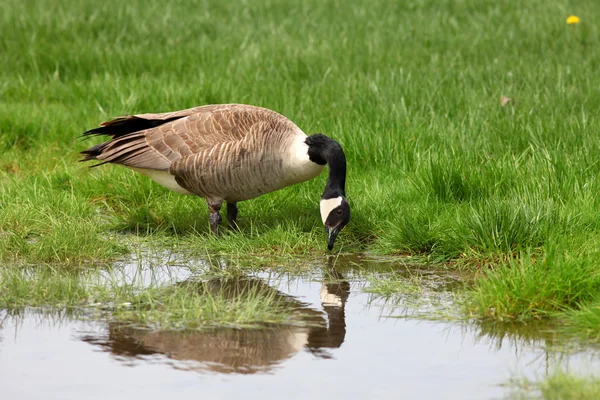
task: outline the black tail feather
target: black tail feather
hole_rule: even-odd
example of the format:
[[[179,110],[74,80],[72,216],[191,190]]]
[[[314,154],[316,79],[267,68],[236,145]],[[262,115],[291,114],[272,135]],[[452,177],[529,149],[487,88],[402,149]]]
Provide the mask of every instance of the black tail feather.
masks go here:
[[[122,136],[131,133],[156,127],[174,120],[181,118],[182,117],[175,117],[164,119],[146,119],[134,116],[130,116],[114,120],[101,127],[85,131],[82,136],[101,135],[109,135],[115,137]]]
[[[107,146],[110,142],[104,142],[99,144],[98,144],[80,152],[80,154],[84,156],[84,158],[77,161],[81,162],[84,162],[94,160],[98,159],[97,158]],[[100,163],[102,164],[93,165],[96,166],[101,165],[105,163]]]
[[[183,117],[175,117],[164,119],[146,119],[134,116],[130,116],[120,118],[104,123],[101,127],[89,130],[83,133],[81,139],[88,136],[105,135],[112,136],[112,140],[98,144],[79,153],[85,157],[78,162],[92,161],[96,159],[112,141],[129,134],[156,127]],[[90,166],[94,167],[105,164],[106,162]]]

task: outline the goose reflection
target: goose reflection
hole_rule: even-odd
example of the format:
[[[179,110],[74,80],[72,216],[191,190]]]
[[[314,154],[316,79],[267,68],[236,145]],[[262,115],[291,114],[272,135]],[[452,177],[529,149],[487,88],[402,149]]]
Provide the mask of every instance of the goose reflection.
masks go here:
[[[338,271],[331,270],[328,277],[323,279],[322,286],[320,292],[321,304],[323,309],[327,315],[327,325],[314,328],[308,338],[307,348],[311,353],[324,358],[329,358],[330,354],[324,350],[328,348],[339,348],[342,344],[345,338],[346,332],[345,309],[345,305],[350,292],[350,285]]]
[[[240,279],[212,279],[204,283],[204,287],[220,295],[232,297],[238,296],[249,290],[275,297],[308,324],[304,326],[276,325],[247,329],[216,329],[184,332],[174,331],[154,331],[126,326],[116,323],[108,323],[108,333],[102,337],[94,336],[85,336],[83,340],[98,346],[109,352],[122,362],[129,363],[137,359],[164,354],[174,368],[209,372],[250,374],[261,372],[269,372],[279,364],[304,350],[308,351],[320,358],[332,358],[328,349],[339,348],[344,342],[346,331],[344,308],[350,291],[350,285],[340,273],[332,273],[323,281],[321,291],[321,302],[323,310],[316,310],[309,305],[270,286],[261,279],[247,277]]]

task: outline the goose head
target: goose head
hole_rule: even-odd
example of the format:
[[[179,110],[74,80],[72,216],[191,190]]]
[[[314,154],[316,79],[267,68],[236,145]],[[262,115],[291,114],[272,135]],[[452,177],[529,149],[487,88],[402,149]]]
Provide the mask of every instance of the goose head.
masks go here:
[[[350,221],[350,209],[349,204],[345,197],[340,195],[332,198],[322,198],[320,202],[320,207],[321,217],[328,236],[328,249],[332,250],[336,239],[339,233]]]
[[[315,134],[310,136],[305,140],[308,147],[308,154],[310,161],[320,165],[328,165],[329,171],[327,183],[320,202],[320,211],[323,223],[325,226],[328,237],[328,249],[332,250],[336,239],[339,233],[350,221],[350,208],[345,196],[346,168],[346,158],[343,150],[338,142],[322,134]]]

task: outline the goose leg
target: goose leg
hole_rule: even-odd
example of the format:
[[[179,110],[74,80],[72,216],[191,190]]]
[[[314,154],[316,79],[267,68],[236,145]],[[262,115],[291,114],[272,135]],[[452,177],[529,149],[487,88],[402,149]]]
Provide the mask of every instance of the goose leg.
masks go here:
[[[230,228],[238,230],[239,229],[236,221],[237,217],[238,211],[237,203],[229,203],[228,201],[227,206],[227,218]]]
[[[219,234],[218,230],[218,226],[221,224],[222,218],[220,214],[220,210],[222,205],[222,200],[217,202],[207,202],[210,213],[209,219],[210,221],[210,227],[212,232],[217,235]]]

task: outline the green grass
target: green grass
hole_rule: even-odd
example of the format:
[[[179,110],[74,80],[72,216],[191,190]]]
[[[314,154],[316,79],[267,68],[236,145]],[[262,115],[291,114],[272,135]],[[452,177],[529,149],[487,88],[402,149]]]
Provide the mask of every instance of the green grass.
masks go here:
[[[539,381],[535,382],[525,379],[513,383],[514,388],[510,398],[522,400],[529,399],[552,400],[591,400],[600,398],[600,379],[596,376],[588,376],[582,377],[562,372],[555,372]]]
[[[552,316],[565,311],[580,310],[595,300],[600,292],[600,271],[597,266],[597,254],[585,254],[565,255],[558,253],[556,249],[549,249],[544,256],[538,258],[526,253],[497,265],[481,279],[477,280],[472,290],[472,299],[471,306],[474,314],[501,319],[515,319],[524,320]]]
[[[600,300],[597,299],[595,302],[590,302],[578,310],[572,310],[568,312],[564,318],[564,330],[570,333],[595,342],[600,342]]]
[[[209,234],[207,209],[203,200],[174,194],[131,172],[112,165],[91,169],[76,162],[79,152],[98,140],[79,141],[77,136],[102,121],[128,113],[170,111],[202,104],[236,102],[265,106],[285,114],[308,133],[322,132],[341,142],[348,159],[347,193],[352,209],[352,221],[339,237],[335,252],[408,255],[431,261],[485,267],[476,286],[474,315],[518,319],[581,311],[586,321],[598,321],[587,314],[597,300],[597,264],[591,255],[600,246],[600,144],[595,133],[600,130],[600,28],[593,16],[600,12],[598,1],[536,0],[518,3],[506,0],[389,2],[372,0],[352,4],[336,0],[295,2],[277,0],[218,2],[96,1],[9,0],[0,5],[0,258],[6,264],[55,264],[73,266],[114,259],[129,250],[123,234],[145,237],[198,254],[213,253],[259,256],[315,257],[327,253],[325,233],[319,218],[318,201],[327,176],[240,204],[240,230],[216,239]],[[548,259],[547,248],[558,246],[560,256],[540,270],[536,260]],[[564,23],[570,13],[583,18],[578,26]],[[515,100],[502,108],[498,101],[502,94]]]
[[[0,308],[43,307],[63,308],[90,314],[101,313],[103,317],[129,324],[159,329],[189,329],[219,326],[256,326],[268,323],[301,323],[300,319],[291,317],[294,311],[288,299],[265,285],[237,278],[211,279],[204,281],[191,280],[179,283],[168,284],[154,280],[146,285],[136,282],[123,282],[123,276],[101,270],[79,271],[67,271],[63,269],[6,267],[0,275]]]

